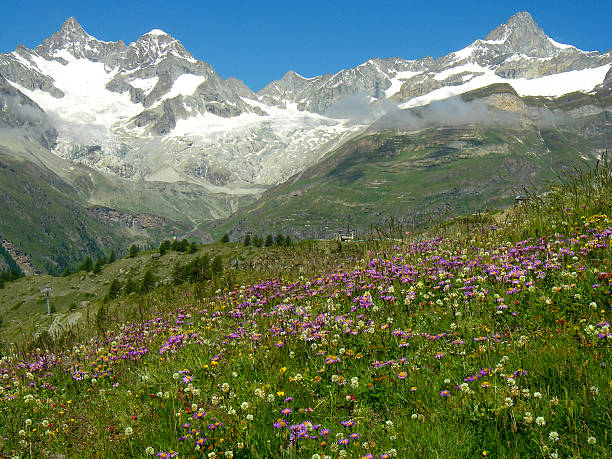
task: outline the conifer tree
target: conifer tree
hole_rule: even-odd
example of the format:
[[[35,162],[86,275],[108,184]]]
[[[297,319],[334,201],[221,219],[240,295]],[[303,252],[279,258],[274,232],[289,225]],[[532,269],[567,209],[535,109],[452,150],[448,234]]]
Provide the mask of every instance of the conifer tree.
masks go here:
[[[92,270],[93,268],[93,264],[92,259],[88,256],[87,256],[79,267],[78,270],[80,271],[84,271],[88,272]]]
[[[135,244],[130,247],[129,252],[128,258],[134,258],[138,255],[140,248]]]
[[[110,283],[109,290],[105,298],[105,300],[110,300],[115,299],[117,298],[119,294],[121,289],[121,285],[120,281],[116,278]]]
[[[231,242],[230,241],[229,237],[227,233],[225,233],[222,237],[220,241],[220,242],[225,243]]]
[[[270,247],[274,244],[274,240],[272,235],[270,234],[268,234],[265,240],[265,247]]]
[[[154,286],[155,282],[155,278],[153,274],[150,269],[145,272],[145,273],[142,280],[140,289],[142,293],[145,293],[151,290]]]
[[[223,259],[221,255],[218,255],[214,257],[214,258],[211,265],[211,271],[213,275],[221,275],[223,272],[224,268],[223,263]]]
[[[251,238],[250,234],[246,234],[244,238],[244,246],[250,246],[251,244]]]

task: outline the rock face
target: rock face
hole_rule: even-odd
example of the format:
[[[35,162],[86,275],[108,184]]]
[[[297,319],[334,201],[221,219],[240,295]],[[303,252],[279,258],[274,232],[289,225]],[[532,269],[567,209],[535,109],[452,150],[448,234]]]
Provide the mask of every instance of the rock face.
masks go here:
[[[148,229],[160,227],[168,224],[169,222],[165,219],[161,217],[147,214],[130,214],[106,207],[98,206],[88,208],[89,212],[93,215],[100,221],[106,223],[111,223],[126,229],[141,231]]]
[[[0,243],[13,259],[19,267],[23,273],[27,276],[36,274],[40,274],[43,272],[32,264],[30,257],[26,254],[22,252],[11,242],[0,237]]]
[[[9,84],[4,77],[0,74],[0,128],[13,128],[22,132],[32,135],[44,146],[48,148],[53,148],[57,138],[57,133],[47,115],[35,102]]]

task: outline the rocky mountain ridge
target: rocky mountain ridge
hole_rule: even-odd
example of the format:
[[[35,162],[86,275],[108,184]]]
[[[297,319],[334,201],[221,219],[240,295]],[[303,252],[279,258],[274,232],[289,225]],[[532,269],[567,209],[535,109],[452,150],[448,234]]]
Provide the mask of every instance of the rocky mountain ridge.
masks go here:
[[[100,41],[86,33],[74,18],[69,18],[58,31],[33,50],[20,46],[13,52],[0,55],[0,72],[13,87],[38,104],[54,121],[59,136],[54,151],[62,157],[96,168],[101,171],[130,179],[167,182],[186,181],[231,193],[260,193],[262,186],[276,185],[320,160],[327,152],[361,132],[370,123],[390,110],[422,105],[491,84],[507,82],[522,95],[557,96],[578,90],[587,91],[603,81],[612,61],[611,53],[586,52],[569,45],[560,44],[546,36],[528,13],[517,13],[505,23],[465,48],[437,59],[429,57],[413,60],[397,58],[372,59],[356,67],[331,74],[305,78],[292,71],[255,94],[242,81],[232,78],[223,80],[208,63],[194,58],[179,41],[161,30],[152,30],[131,43]],[[368,116],[354,115],[355,102]]]

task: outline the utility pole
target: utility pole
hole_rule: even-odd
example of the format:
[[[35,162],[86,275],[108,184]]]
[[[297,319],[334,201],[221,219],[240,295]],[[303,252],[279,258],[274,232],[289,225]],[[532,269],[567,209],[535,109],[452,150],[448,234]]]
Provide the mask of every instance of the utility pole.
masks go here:
[[[51,287],[47,286],[40,290],[41,293],[46,293],[46,299],[47,315],[50,315],[49,295],[49,293],[52,289]]]

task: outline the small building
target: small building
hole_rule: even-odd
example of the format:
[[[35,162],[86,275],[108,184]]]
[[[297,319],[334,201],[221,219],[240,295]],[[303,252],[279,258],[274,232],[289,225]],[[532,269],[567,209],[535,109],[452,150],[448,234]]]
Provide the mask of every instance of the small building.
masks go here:
[[[529,196],[523,195],[517,195],[514,199],[515,205],[518,205],[522,203],[522,202],[526,202],[530,200]]]
[[[343,233],[339,232],[336,236],[336,240],[342,242],[344,242],[353,241],[355,237],[354,230],[353,231]]]

